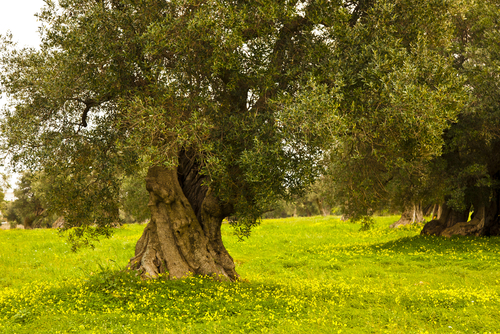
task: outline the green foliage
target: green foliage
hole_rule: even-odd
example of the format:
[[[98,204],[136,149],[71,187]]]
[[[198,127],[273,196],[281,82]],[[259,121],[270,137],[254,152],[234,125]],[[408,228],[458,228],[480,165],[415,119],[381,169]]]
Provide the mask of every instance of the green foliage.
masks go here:
[[[360,231],[367,231],[371,229],[374,225],[375,223],[374,219],[370,216],[363,216],[356,220],[352,221],[356,223],[357,222],[361,223],[361,226]]]
[[[1,126],[3,149],[8,151],[14,164],[24,169],[41,171],[51,180],[48,192],[55,211],[64,212],[68,227],[99,225],[95,232],[108,235],[110,226],[120,219],[120,200],[128,200],[123,191],[129,177],[140,174],[141,170],[155,165],[174,166],[181,151],[192,151],[206,182],[221,201],[234,208],[231,221],[236,230],[246,235],[264,212],[279,200],[292,200],[304,196],[307,187],[322,175],[331,185],[335,205],[354,220],[382,207],[401,206],[416,202],[438,202],[446,198],[456,206],[470,206],[471,198],[488,198],[498,186],[498,118],[498,91],[495,84],[498,72],[498,10],[496,1],[440,1],[394,0],[341,2],[317,0],[302,3],[274,1],[122,1],[64,0],[58,5],[50,1],[38,16],[44,25],[41,50],[17,50],[8,37],[1,38],[1,87],[12,103],[4,110]],[[142,207],[129,203],[138,216],[144,217]]]
[[[371,214],[380,207],[403,208],[414,203],[430,204],[447,202],[453,208],[460,211],[487,206],[498,197],[500,164],[496,153],[499,149],[498,80],[499,11],[497,1],[429,1],[423,7],[419,1],[406,0],[397,2],[381,1],[370,3],[361,23],[356,25],[337,41],[339,59],[332,74],[331,85],[338,85],[339,104],[336,109],[343,125],[332,148],[325,178],[333,190],[334,202],[353,218]]]
[[[500,14],[498,10],[498,1],[486,1],[474,2],[464,1],[457,9],[453,18],[456,38],[454,45],[456,56],[455,66],[466,79],[466,83],[471,93],[471,101],[461,113],[457,123],[452,126],[445,137],[446,143],[443,156],[435,160],[434,171],[440,178],[446,180],[441,185],[441,191],[447,195],[448,204],[458,210],[469,209],[472,205],[477,209],[496,197],[494,193],[500,189],[500,163],[496,153],[500,148],[499,132],[500,106],[499,102],[500,90],[497,84],[499,72]]]
[[[200,277],[193,277],[177,281],[156,280],[142,281],[132,273],[121,271],[145,225],[128,225],[117,230],[113,237],[102,241],[94,250],[85,249],[74,254],[59,240],[54,230],[20,230],[0,231],[0,265],[5,275],[0,276],[0,333],[44,333],[65,332],[133,333],[244,332],[303,333],[391,333],[395,332],[462,333],[493,332],[500,326],[496,311],[499,306],[500,282],[497,276],[500,255],[498,238],[455,237],[451,239],[419,236],[422,225],[393,229],[387,227],[399,217],[375,217],[375,223],[369,231],[359,231],[359,225],[323,217],[265,220],[254,231],[254,237],[240,243],[226,224],[222,230],[225,243],[235,259],[242,280],[232,285]]]
[[[339,26],[347,23],[346,13],[338,3],[311,3],[305,16],[295,4],[270,1],[259,2],[163,1],[126,1],[120,4],[113,1],[67,0],[59,3],[49,2],[38,16],[44,25],[41,50],[17,50],[7,37],[2,44],[2,90],[10,96],[11,105],[4,110],[2,129],[6,150],[11,154],[13,163],[24,169],[41,170],[53,179],[50,195],[55,208],[63,213],[68,227],[98,224],[103,231],[119,218],[119,202],[122,177],[135,174],[140,168],[156,165],[174,166],[180,149],[193,151],[196,159],[200,161],[207,181],[220,199],[233,206],[236,230],[246,231],[257,222],[262,212],[278,199],[297,195],[321,173],[322,168],[318,161],[322,154],[325,142],[320,122],[335,103],[310,102],[295,93],[304,88],[311,94],[327,95],[336,91],[312,77],[319,67],[314,61],[328,56],[331,51],[325,38],[314,31],[323,22]],[[296,99],[300,108],[288,108],[282,103]],[[318,107],[317,111],[307,111],[304,107]]]
[[[378,1],[368,10],[363,22],[353,27],[338,43],[338,59],[334,73],[337,82],[342,83],[339,90],[342,97],[337,111],[344,126],[338,134],[329,155],[326,180],[331,186],[336,204],[342,206],[342,211],[354,218],[369,215],[382,206],[399,206],[426,198],[432,200],[429,189],[431,181],[428,175],[432,159],[441,155],[444,142],[443,134],[456,119],[468,98],[468,93],[464,86],[464,80],[453,67],[451,54],[453,35],[451,16],[453,2],[431,1],[422,6],[421,2],[408,0],[395,3],[388,1]]]

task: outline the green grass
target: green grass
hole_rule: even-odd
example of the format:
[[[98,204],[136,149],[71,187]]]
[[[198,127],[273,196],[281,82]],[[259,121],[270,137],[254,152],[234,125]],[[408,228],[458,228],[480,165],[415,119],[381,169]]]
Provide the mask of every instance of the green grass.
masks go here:
[[[399,217],[379,217],[371,231],[359,231],[360,226],[331,217],[266,220],[254,230],[250,239],[240,243],[227,225],[223,226],[223,235],[226,246],[234,258],[243,281],[236,283],[221,283],[205,278],[195,277],[177,281],[141,281],[133,275],[119,271],[127,263],[144,226],[130,225],[117,230],[115,236],[98,244],[94,250],[86,249],[74,254],[54,230],[18,230],[0,231],[0,333],[299,333],[500,333],[500,238],[459,237],[450,239],[419,236],[420,227],[392,230],[387,227]]]

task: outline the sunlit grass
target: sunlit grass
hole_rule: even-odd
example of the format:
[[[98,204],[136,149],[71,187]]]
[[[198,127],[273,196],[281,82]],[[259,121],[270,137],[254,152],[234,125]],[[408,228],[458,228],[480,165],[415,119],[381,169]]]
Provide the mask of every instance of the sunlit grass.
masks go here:
[[[250,239],[240,243],[227,225],[223,225],[223,235],[226,246],[234,258],[243,281],[235,283],[222,283],[206,278],[194,277],[179,281],[141,281],[133,275],[119,271],[133,254],[134,246],[144,226],[132,225],[117,230],[113,238],[102,242],[95,249],[73,254],[54,230],[21,231],[0,231],[0,332],[13,333],[258,333],[500,333],[500,238],[444,238],[419,236],[421,226],[394,230],[387,227],[399,217],[379,217],[375,226],[369,231],[359,231],[360,226],[331,217],[313,217],[266,220],[254,230]]]

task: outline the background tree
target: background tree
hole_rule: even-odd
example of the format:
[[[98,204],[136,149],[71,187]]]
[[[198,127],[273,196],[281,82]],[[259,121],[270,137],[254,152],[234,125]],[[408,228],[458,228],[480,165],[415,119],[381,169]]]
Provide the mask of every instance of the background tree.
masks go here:
[[[121,209],[125,217],[125,221],[126,223],[128,218],[132,222],[143,222],[150,218],[150,212],[147,205],[148,203],[149,195],[144,184],[145,173],[139,173],[137,174],[126,177],[121,184],[120,195],[120,199]]]
[[[27,229],[45,227],[51,227],[53,220],[46,209],[47,207],[43,197],[42,186],[40,186],[40,176],[30,172],[23,172],[14,190],[14,195],[16,199],[6,205],[6,216],[7,220],[18,225],[22,225]]]
[[[443,134],[456,119],[467,98],[462,79],[452,65],[452,47],[453,31],[451,23],[452,2],[430,2],[425,6],[413,1],[401,1],[396,3],[386,2],[373,2],[346,37],[338,41],[338,68],[332,73],[343,74],[340,80],[342,97],[338,110],[344,127],[329,153],[330,159],[327,169],[332,184],[333,196],[345,214],[355,220],[371,214],[380,207],[395,206],[403,207],[418,205],[423,201],[433,201],[429,161],[440,155],[444,143]]]
[[[349,110],[344,123],[350,125],[332,152],[329,168],[334,183],[335,197],[348,213],[356,218],[370,213],[383,202],[398,206],[402,209],[441,203],[437,219],[428,223],[422,233],[444,235],[462,234],[489,235],[499,233],[499,211],[498,104],[498,76],[499,14],[497,1],[463,2],[430,2],[426,8],[410,1],[396,2],[390,11],[381,2],[373,3],[362,18],[363,24],[360,31],[368,35],[372,32],[379,36],[360,40],[372,42],[345,47],[346,52],[358,50],[357,57],[367,60],[354,62],[361,65],[351,73],[349,102],[340,106],[338,110]],[[384,36],[373,29],[384,30]],[[467,222],[470,212],[473,220]],[[383,15],[392,11],[394,16]],[[393,24],[383,24],[384,19]],[[371,57],[372,51],[379,56]],[[438,120],[440,113],[445,117]],[[344,59],[354,59],[346,55]]]
[[[446,143],[443,154],[432,163],[436,190],[441,196],[441,206],[437,220],[427,223],[422,233],[450,236],[455,234],[468,235],[499,235],[500,231],[500,150],[500,88],[498,84],[500,64],[500,16],[498,1],[486,1],[464,3],[454,12],[453,20],[455,31],[454,48],[455,66],[466,79],[466,84],[471,94],[471,101],[460,114],[458,119],[444,135]],[[468,221],[469,213],[472,213],[472,219]]]
[[[5,218],[7,211],[7,204],[8,204],[5,200],[5,196],[7,192],[10,187],[8,182],[9,178],[8,174],[0,173],[0,211],[2,215],[2,218],[6,219]]]
[[[318,180],[309,187],[302,196],[298,196],[288,201],[282,200],[275,204],[270,211],[266,212],[263,216],[265,218],[279,218],[303,216],[321,215],[325,216],[329,215],[331,210],[329,202],[329,189],[321,176]]]
[[[327,183],[324,181],[325,177],[322,176],[317,179],[315,183],[312,184],[308,191],[306,195],[306,199],[310,202],[314,203],[317,207],[318,213],[324,216],[330,215],[331,211],[330,203],[329,198],[330,194],[330,190]]]

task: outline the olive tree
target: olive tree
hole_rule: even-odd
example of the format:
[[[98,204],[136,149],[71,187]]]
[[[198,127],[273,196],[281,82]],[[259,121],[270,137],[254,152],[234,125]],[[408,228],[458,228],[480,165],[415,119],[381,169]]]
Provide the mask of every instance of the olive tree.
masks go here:
[[[419,220],[419,206],[438,201],[440,194],[435,191],[433,160],[442,155],[445,142],[444,135],[457,120],[468,100],[468,94],[464,78],[454,66],[454,32],[453,21],[454,1],[428,1],[424,7],[419,1],[405,0],[401,1],[380,1],[366,2],[358,20],[342,37],[336,39],[336,51],[326,66],[339,84],[336,114],[340,119],[341,128],[337,130],[330,150],[324,179],[330,186],[331,196],[346,216],[354,220],[361,219],[383,207],[390,207],[411,210],[410,221]]]
[[[455,235],[500,235],[500,88],[498,84],[500,76],[500,2],[487,0],[478,2],[468,1],[463,2],[453,16],[454,36],[454,65],[462,76],[466,78],[466,86],[470,91],[470,101],[459,115],[458,119],[443,136],[445,143],[443,154],[434,161],[432,167],[435,191],[440,194],[440,208],[438,217],[426,225],[422,233],[448,236]]]
[[[367,215],[382,204],[404,208],[402,221],[416,221],[420,215],[420,208],[434,204],[440,204],[436,219],[426,224],[422,233],[448,236],[455,235],[496,235],[500,234],[499,131],[498,79],[499,59],[499,1],[479,1],[430,1],[424,6],[414,1],[398,1],[391,6],[382,2],[370,2],[359,27],[361,37],[348,39],[341,53],[348,63],[358,58],[359,67],[346,65],[341,67],[353,69],[348,75],[350,80],[344,95],[349,97],[339,105],[338,112],[342,114],[346,131],[332,151],[329,171],[334,197],[350,216],[357,218]]]
[[[239,235],[246,235],[262,214],[276,199],[298,195],[320,173],[326,133],[318,124],[334,122],[333,104],[321,105],[310,112],[284,108],[285,103],[300,90],[315,90],[320,61],[329,57],[331,36],[317,32],[326,25],[333,30],[347,25],[351,15],[342,4],[334,2],[262,1],[62,0],[57,4],[50,0],[40,14],[42,37],[41,49],[18,49],[4,36],[2,46],[2,89],[9,97],[10,105],[3,110],[2,133],[4,146],[17,168],[40,170],[51,177],[51,208],[65,217],[65,226],[76,246],[102,235],[109,236],[111,225],[119,219],[120,189],[123,179],[146,166],[145,184],[148,191],[151,219],[138,243],[129,267],[151,278],[167,271],[171,278],[194,274],[213,275],[230,280],[238,278],[233,260],[223,245],[220,231],[222,219],[227,216]],[[322,85],[322,94],[331,94]]]

